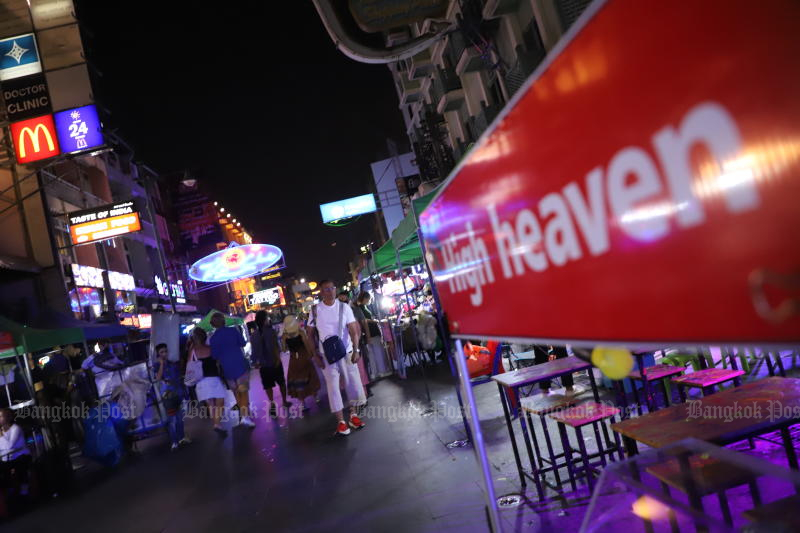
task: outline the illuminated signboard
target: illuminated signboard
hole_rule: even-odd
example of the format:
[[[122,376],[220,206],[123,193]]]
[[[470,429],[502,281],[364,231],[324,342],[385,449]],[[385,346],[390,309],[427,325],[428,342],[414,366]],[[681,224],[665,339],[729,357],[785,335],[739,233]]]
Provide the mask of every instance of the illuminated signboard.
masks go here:
[[[263,273],[279,262],[283,255],[282,251],[274,245],[256,244],[239,246],[234,242],[227,248],[211,254],[195,262],[189,270],[189,276],[198,281],[211,282],[223,282],[252,276]]]
[[[277,287],[271,288],[247,295],[248,304],[251,307],[262,304],[269,306],[282,305],[286,304],[283,292],[282,287],[278,286]]]
[[[172,290],[172,295],[175,297],[176,303],[186,303],[185,292],[181,279],[176,283],[170,283],[169,285]],[[154,276],[157,292],[162,296],[169,297],[168,288],[167,283],[161,280],[159,276]]]
[[[328,203],[319,205],[322,216],[322,220],[326,223],[367,213],[375,212],[377,208],[374,196],[370,194],[359,196],[335,202]]]
[[[42,71],[40,59],[35,38],[33,33],[30,33],[0,40],[0,81],[4,81],[38,73]]]
[[[152,326],[152,314],[139,314],[129,317],[125,317],[120,320],[121,325],[135,327],[141,329],[150,329]]]
[[[100,240],[110,239],[117,236],[140,231],[141,225],[139,214],[135,209],[131,200],[120,204],[103,206],[87,210],[69,213],[71,241],[73,245],[85,244]]]
[[[71,154],[94,149],[104,144],[104,139],[101,133],[101,126],[95,105],[88,105],[82,107],[58,112],[54,114],[55,125],[59,143],[62,153]]]
[[[135,291],[135,281],[133,275],[112,271],[108,271],[110,285],[112,289],[123,291]]]
[[[72,264],[71,269],[76,287],[88,287],[103,288],[103,270],[98,268],[84,265]],[[108,271],[110,285],[112,290],[127,291],[135,291],[135,281],[133,276],[129,274],[112,271]]]
[[[59,155],[60,151],[52,115],[43,116],[17,122],[11,124],[11,132],[14,145],[16,158],[18,163],[30,163]]]
[[[264,276],[261,279],[265,281],[267,280],[274,279],[281,277],[281,273],[279,272],[275,272],[275,273]]]
[[[83,265],[73,264],[71,266],[75,286],[102,288],[104,287],[103,276],[103,270],[98,268]]]

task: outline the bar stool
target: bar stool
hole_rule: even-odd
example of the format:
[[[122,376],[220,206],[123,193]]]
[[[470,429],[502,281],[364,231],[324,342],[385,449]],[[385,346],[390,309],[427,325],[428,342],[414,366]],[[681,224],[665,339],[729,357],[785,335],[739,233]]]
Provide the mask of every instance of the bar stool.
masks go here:
[[[720,385],[729,381],[733,381],[734,386],[742,385],[740,377],[746,373],[738,368],[735,355],[729,352],[725,355],[729,358],[731,368],[704,368],[700,370],[674,378],[671,380],[678,388],[680,398],[683,403],[687,400],[686,388],[688,387],[701,389],[703,396],[714,393],[714,387]],[[701,356],[699,363],[705,367],[705,359]]]
[[[731,513],[726,491],[732,488],[742,485],[749,485],[752,501],[757,508],[761,503],[761,496],[757,483],[757,475],[750,471],[708,456],[700,455],[694,455],[683,459],[684,463],[683,468],[680,459],[673,458],[661,463],[648,467],[646,471],[658,479],[665,494],[670,497],[670,486],[686,494],[692,507],[697,511],[704,512],[702,498],[716,493],[725,523],[729,526],[733,525]],[[670,521],[674,524],[675,517],[671,514]]]
[[[800,531],[800,515],[796,512],[800,505],[800,495],[793,495],[754,508],[742,513],[743,517],[750,521],[765,525],[769,524],[774,526],[776,530],[780,527],[784,527],[786,531]]]
[[[670,392],[667,387],[666,380],[674,376],[679,376],[685,371],[684,367],[665,364],[660,364],[644,368],[646,381],[638,369],[631,371],[628,378],[632,380],[632,387],[635,401],[637,405],[637,410],[640,416],[642,415],[642,410],[635,381],[645,381],[644,388],[648,410],[650,412],[658,411],[658,405],[654,398],[651,403],[650,390],[649,382],[661,381],[666,406],[670,406]]]
[[[543,483],[547,483],[545,476],[546,472],[553,471],[558,487],[561,483],[559,468],[556,464],[558,458],[563,457],[564,453],[555,454],[545,417],[549,413],[574,405],[577,401],[574,397],[560,394],[550,394],[545,396],[537,395],[521,398],[521,407],[527,417],[538,465],[537,473]],[[531,415],[539,416],[548,456],[544,457],[539,445]],[[549,467],[545,467],[545,463],[549,464]]]
[[[576,476],[580,471],[585,473],[590,492],[594,491],[594,482],[592,474],[596,466],[591,463],[591,457],[598,457],[601,467],[607,466],[606,455],[613,461],[613,456],[616,451],[619,455],[620,460],[624,459],[622,448],[618,434],[613,431],[615,443],[612,448],[608,435],[608,431],[604,421],[609,420],[612,424],[621,410],[590,401],[551,413],[547,415],[557,423],[561,439],[567,469],[569,473],[570,483],[573,491],[577,490],[576,481]],[[597,454],[589,455],[586,449],[582,428],[588,425],[592,425],[598,448]],[[574,429],[578,443],[578,450],[573,449],[565,426],[569,426]],[[573,463],[572,453],[578,454],[583,466],[579,467]],[[598,425],[602,427],[605,438],[607,449],[604,449]]]

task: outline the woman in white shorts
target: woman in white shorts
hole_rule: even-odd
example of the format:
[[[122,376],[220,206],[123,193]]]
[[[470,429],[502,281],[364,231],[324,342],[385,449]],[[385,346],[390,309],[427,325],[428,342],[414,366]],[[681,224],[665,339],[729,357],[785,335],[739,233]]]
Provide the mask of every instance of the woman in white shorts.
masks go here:
[[[196,393],[198,401],[205,401],[213,421],[213,429],[223,435],[227,432],[220,424],[224,408],[226,389],[221,379],[221,375],[217,360],[211,357],[211,348],[206,344],[207,334],[201,327],[195,327],[192,332],[189,348],[189,354],[194,353],[202,363],[203,377],[196,385]]]

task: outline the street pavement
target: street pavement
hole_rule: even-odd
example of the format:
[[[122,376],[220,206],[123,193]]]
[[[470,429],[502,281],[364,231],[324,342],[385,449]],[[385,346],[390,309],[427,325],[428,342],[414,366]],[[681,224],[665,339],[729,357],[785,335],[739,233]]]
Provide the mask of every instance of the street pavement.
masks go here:
[[[435,412],[426,415],[426,394],[418,368],[409,369],[409,379],[386,378],[375,385],[364,417],[367,427],[346,437],[333,437],[334,421],[324,400],[303,417],[265,418],[265,394],[255,371],[251,380],[251,401],[259,409],[256,429],[233,428],[224,439],[212,432],[209,420],[187,420],[187,433],[194,443],[172,454],[164,434],[139,442],[141,456],[110,470],[91,463],[77,472],[78,488],[72,493],[39,505],[11,522],[0,525],[0,531],[35,533],[72,531],[124,533],[225,531],[328,532],[488,532],[483,483],[472,446],[450,448],[446,444],[465,439],[464,425],[459,413],[454,381],[445,362],[427,372]],[[529,485],[523,505],[500,512],[503,531],[578,531],[589,506],[589,491],[582,484],[577,491],[559,499],[548,489],[546,502],[540,503]],[[489,383],[474,387],[496,496],[521,491],[496,385]],[[783,462],[780,445],[758,447],[755,454],[774,462]],[[588,389],[580,395],[590,397],[587,376],[577,376],[577,384]],[[593,437],[586,436],[587,448],[594,449]],[[524,442],[515,421],[518,443]],[[522,446],[523,464],[528,464]],[[544,437],[537,426],[540,443]]]
[[[333,437],[334,421],[325,400],[301,418],[264,418],[265,394],[255,371],[252,377],[252,401],[260,410],[255,430],[234,427],[224,439],[214,433],[207,420],[187,420],[187,434],[194,442],[171,454],[165,434],[138,443],[141,456],[110,471],[91,464],[78,472],[80,487],[74,494],[40,504],[0,529],[18,532],[42,532],[72,530],[122,533],[129,532],[276,531],[487,531],[480,477],[471,448],[447,449],[446,443],[464,438],[463,424],[458,414],[455,390],[445,364],[431,378],[431,388],[437,404],[437,414],[423,416],[425,395],[418,376],[403,381],[391,377],[376,384],[364,418],[368,427],[345,437]]]

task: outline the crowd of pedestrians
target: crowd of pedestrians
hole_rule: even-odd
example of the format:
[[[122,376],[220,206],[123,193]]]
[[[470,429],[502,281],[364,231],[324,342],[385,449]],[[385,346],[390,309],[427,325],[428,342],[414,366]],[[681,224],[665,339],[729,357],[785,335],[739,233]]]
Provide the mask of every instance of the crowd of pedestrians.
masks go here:
[[[270,405],[269,416],[273,418],[292,409],[290,398],[297,400],[299,412],[305,413],[320,400],[321,380],[325,383],[329,408],[335,420],[335,435],[346,435],[367,425],[359,416],[359,409],[367,403],[368,392],[364,358],[365,347],[375,345],[374,339],[379,336],[364,312],[368,301],[361,295],[354,306],[337,294],[335,284],[327,280],[320,283],[321,301],[312,307],[305,321],[293,315],[285,316],[280,324],[273,325],[267,311],[259,311],[250,325],[251,358],[245,356],[246,338],[235,326],[226,326],[225,317],[221,312],[211,316],[212,333],[208,334],[200,327],[195,327],[190,334],[182,364],[169,361],[166,345],[158,345],[155,370],[168,420],[167,427],[172,449],[176,450],[190,442],[183,432],[184,411],[181,406],[188,397],[189,386],[193,387],[196,398],[207,409],[214,431],[225,437],[228,430],[223,426],[226,398],[232,393],[235,404],[229,407],[238,412],[237,425],[249,428],[255,427],[258,413],[251,405],[250,394],[251,370],[257,370]],[[188,375],[187,364],[192,364],[202,371],[201,377],[192,372],[192,384],[183,375]],[[288,353],[288,368],[285,368],[281,356]]]

